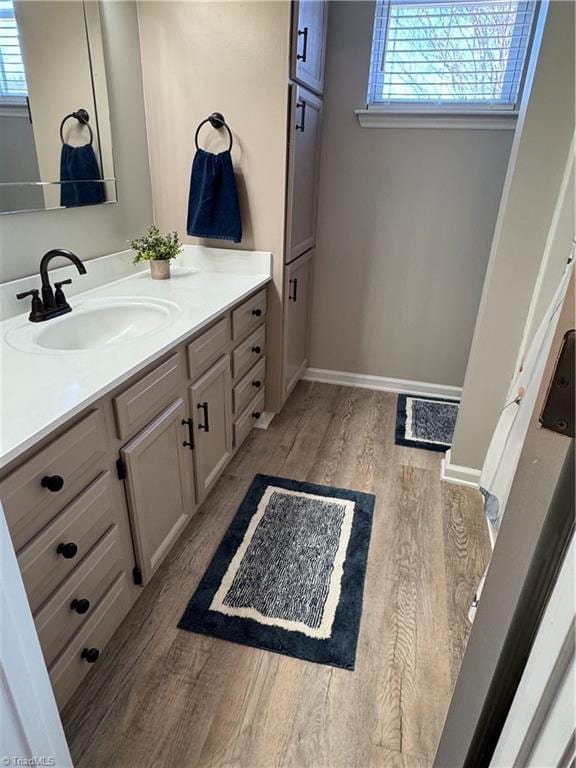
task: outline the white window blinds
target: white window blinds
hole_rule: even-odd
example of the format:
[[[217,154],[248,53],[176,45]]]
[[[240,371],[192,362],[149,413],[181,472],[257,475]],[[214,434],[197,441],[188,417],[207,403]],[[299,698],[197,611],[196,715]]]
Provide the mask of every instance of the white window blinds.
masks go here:
[[[386,106],[455,107],[511,110],[516,108],[525,69],[534,16],[535,3],[528,0],[483,0],[479,2],[466,2],[462,0],[377,0],[368,91],[368,106]]]
[[[0,101],[25,102],[27,95],[27,87],[23,61],[20,46],[17,27],[12,0],[0,0]]]

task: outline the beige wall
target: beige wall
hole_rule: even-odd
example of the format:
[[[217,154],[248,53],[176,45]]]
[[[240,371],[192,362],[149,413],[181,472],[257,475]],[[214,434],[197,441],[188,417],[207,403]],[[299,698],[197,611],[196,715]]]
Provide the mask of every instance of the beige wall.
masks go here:
[[[317,250],[312,317],[310,366],[314,367],[458,386],[462,385],[512,138],[511,131],[416,129],[366,129],[359,126],[354,110],[365,106],[374,6],[373,2],[334,2],[330,8]]]
[[[512,378],[558,197],[574,130],[574,24],[575,8],[572,2],[554,0],[550,4],[529,98],[523,107],[512,155],[496,229],[467,371],[459,416],[455,431],[451,455],[452,464],[480,469]]]
[[[191,164],[195,150],[194,137],[197,124],[215,110],[223,113],[234,134],[233,160],[238,181],[244,236],[240,248],[273,251],[275,288],[271,296],[268,350],[268,407],[274,410],[279,398],[282,258],[285,182],[289,23],[289,2],[204,2],[141,2],[139,8],[143,71],[155,219],[161,229],[178,231],[186,242],[200,242],[216,246],[231,247],[227,242],[189,238],[185,233]],[[201,133],[201,146],[210,151],[219,151],[227,146],[227,136],[207,125]]]
[[[43,253],[51,248],[64,247],[75,252],[84,260],[127,248],[127,240],[141,233],[152,222],[152,210],[139,49],[138,29],[135,3],[122,1],[106,0],[102,4],[102,22],[108,81],[115,167],[117,177],[118,203],[77,209],[45,211],[0,215],[0,281],[10,280],[36,272]]]

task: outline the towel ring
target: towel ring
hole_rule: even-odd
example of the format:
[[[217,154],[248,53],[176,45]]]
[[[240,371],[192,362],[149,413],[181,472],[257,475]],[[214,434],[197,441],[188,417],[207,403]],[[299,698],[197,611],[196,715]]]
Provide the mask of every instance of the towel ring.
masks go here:
[[[224,116],[220,113],[214,112],[207,118],[198,125],[195,135],[195,145],[197,150],[199,150],[198,138],[200,130],[208,121],[214,129],[220,130],[223,126],[227,130],[230,142],[228,151],[231,151],[233,144],[233,137],[230,129],[225,120]]]
[[[66,144],[63,133],[64,125],[68,119],[75,118],[82,125],[84,125],[89,129],[90,139],[89,145],[93,145],[93,132],[89,122],[89,114],[85,109],[81,108],[75,112],[71,113],[64,117],[60,125],[60,136],[62,144]]]

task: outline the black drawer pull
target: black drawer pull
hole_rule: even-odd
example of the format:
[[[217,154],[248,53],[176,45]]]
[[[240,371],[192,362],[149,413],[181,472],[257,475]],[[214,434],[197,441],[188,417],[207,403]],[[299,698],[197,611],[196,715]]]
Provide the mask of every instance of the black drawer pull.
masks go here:
[[[75,557],[78,551],[78,547],[76,543],[71,542],[69,543],[60,543],[57,547],[56,552],[61,555],[66,559],[71,559]]]
[[[261,347],[257,345],[252,347],[252,352],[257,353],[255,354],[260,354],[261,352]]]
[[[198,424],[198,428],[208,433],[210,431],[209,424],[209,407],[208,402],[205,402],[198,404],[197,408],[203,410],[204,414],[204,424]]]
[[[298,278],[294,278],[289,280],[289,286],[293,286],[293,293],[290,293],[290,289],[288,297],[290,301],[297,302],[298,284]]]
[[[100,654],[100,651],[96,648],[84,648],[81,653],[81,658],[85,660],[91,664],[97,661]]]
[[[256,388],[260,388],[261,384],[261,382],[260,380],[256,380],[252,382],[252,386],[253,386]]]
[[[189,441],[183,441],[183,446],[186,446],[190,448],[190,450],[194,450],[195,445],[194,444],[194,438],[193,425],[194,423],[192,417],[187,419],[183,419],[181,422],[182,425],[188,425],[189,437]]]
[[[298,29],[298,39],[301,35],[304,38],[303,43],[303,54],[297,54],[296,59],[300,60],[304,63],[306,63],[307,55],[308,33],[308,28],[306,25],[303,30]]]
[[[304,101],[296,103],[296,109],[301,108],[301,124],[296,123],[295,130],[304,132],[305,130],[306,103]]]
[[[41,486],[46,488],[52,492],[57,492],[63,489],[64,484],[64,480],[61,476],[57,475],[51,476],[44,476],[41,481]]]
[[[84,614],[90,609],[90,604],[89,600],[85,599],[73,599],[70,605],[71,610],[72,610],[79,614]]]
[[[252,413],[252,417],[257,420],[258,419],[260,418],[261,414],[261,412],[257,411]]]
[[[252,315],[259,317],[262,315],[262,310],[258,308],[252,310]]]

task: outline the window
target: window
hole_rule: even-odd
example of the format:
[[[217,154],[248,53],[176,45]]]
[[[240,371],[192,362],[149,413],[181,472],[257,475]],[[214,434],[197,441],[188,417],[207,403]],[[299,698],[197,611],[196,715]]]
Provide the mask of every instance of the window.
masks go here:
[[[368,107],[401,110],[437,111],[441,109],[515,111],[518,105],[534,18],[535,3],[527,0],[480,0],[476,2],[461,0],[377,0],[368,91]]]
[[[25,104],[28,93],[24,68],[13,4],[12,0],[0,0],[0,103]]]

